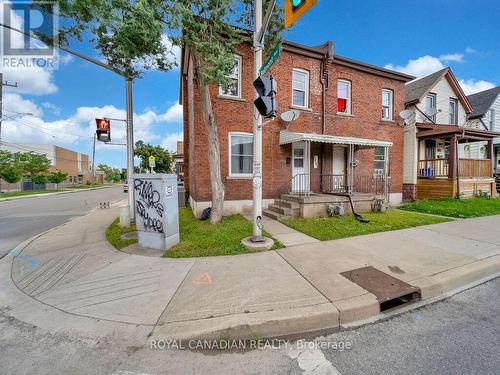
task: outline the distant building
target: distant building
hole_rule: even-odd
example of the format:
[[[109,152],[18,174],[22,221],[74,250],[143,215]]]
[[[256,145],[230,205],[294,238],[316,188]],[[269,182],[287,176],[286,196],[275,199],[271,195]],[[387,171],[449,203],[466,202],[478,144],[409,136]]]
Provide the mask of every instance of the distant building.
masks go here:
[[[37,144],[16,144],[7,142],[2,144],[1,149],[12,152],[34,152],[38,154],[44,154],[51,161],[51,165],[49,169],[50,172],[60,171],[68,174],[66,182],[60,185],[62,186],[74,184],[82,184],[91,182],[91,161],[88,155],[81,153],[55,145]],[[8,184],[2,181],[2,190],[22,190],[22,184],[29,181],[24,181],[17,184]],[[102,175],[96,175],[95,182],[102,182]]]
[[[177,149],[175,153],[173,153],[173,171],[177,174],[178,178],[178,180],[183,181],[184,179],[184,142],[182,141],[177,141]]]

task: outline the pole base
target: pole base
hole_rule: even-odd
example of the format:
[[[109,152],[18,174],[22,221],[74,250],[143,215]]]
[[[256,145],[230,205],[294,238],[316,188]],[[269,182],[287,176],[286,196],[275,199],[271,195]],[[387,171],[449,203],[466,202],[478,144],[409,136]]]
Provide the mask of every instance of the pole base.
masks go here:
[[[254,242],[251,237],[245,237],[241,242],[248,250],[253,251],[262,251],[269,250],[273,247],[274,243],[272,239],[264,237],[260,237],[264,240],[258,242]]]

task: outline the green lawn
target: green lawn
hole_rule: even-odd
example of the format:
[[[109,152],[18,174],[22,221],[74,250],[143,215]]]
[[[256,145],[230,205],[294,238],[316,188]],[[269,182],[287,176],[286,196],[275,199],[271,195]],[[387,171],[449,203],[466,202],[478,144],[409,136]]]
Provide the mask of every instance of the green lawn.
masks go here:
[[[121,235],[130,232],[137,230],[134,224],[130,227],[120,227],[119,222],[119,218],[117,218],[107,229],[105,233],[107,239],[115,248],[119,250],[127,246],[137,243],[137,239],[129,239],[127,240],[121,239]]]
[[[448,198],[447,199],[433,200],[421,200],[406,204],[400,207],[401,209],[409,211],[428,213],[450,217],[461,218],[467,218],[484,216],[500,214],[500,198],[473,198],[460,200],[456,199]]]
[[[320,240],[331,240],[373,233],[388,231],[444,222],[449,221],[449,219],[398,210],[390,210],[383,213],[361,213],[364,218],[370,220],[370,223],[364,224],[356,221],[352,215],[341,218],[334,217],[318,218],[300,218],[296,217],[283,219],[281,222],[301,232]]]
[[[164,253],[164,257],[177,258],[228,255],[240,254],[250,252],[239,242],[245,237],[252,235],[252,224],[241,215],[236,215],[225,217],[217,224],[213,225],[206,221],[202,221],[194,217],[190,208],[182,208],[179,212],[179,222],[181,242]],[[273,248],[280,248],[285,247],[278,241],[276,241]],[[270,236],[266,232],[265,236]]]
[[[178,258],[210,256],[231,255],[251,252],[239,242],[244,238],[252,235],[252,224],[241,215],[235,215],[223,218],[220,223],[213,225],[206,221],[202,221],[194,217],[190,208],[180,208],[179,215],[180,243],[165,252],[164,257]],[[116,249],[121,249],[132,244],[137,243],[136,239],[126,240],[121,239],[120,236],[125,233],[136,230],[135,226],[128,228],[120,228],[118,218],[106,229],[106,238]],[[276,240],[273,249],[281,248],[285,246]],[[270,237],[269,233],[265,233],[266,236]]]
[[[12,192],[4,193],[0,194],[0,198],[5,198],[23,196],[38,194],[54,193],[55,192],[67,191],[67,189],[47,189],[45,190],[26,191]]]

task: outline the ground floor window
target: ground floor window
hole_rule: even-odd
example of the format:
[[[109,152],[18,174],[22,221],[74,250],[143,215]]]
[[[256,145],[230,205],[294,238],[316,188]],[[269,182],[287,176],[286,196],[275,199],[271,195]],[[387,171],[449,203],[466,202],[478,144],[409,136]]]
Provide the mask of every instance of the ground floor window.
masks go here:
[[[382,176],[384,175],[385,167],[385,147],[380,146],[376,146],[374,150],[375,150],[374,155],[374,175],[377,176]]]
[[[229,133],[229,146],[230,150],[229,161],[229,166],[230,176],[251,176],[253,171],[253,135],[249,133]]]

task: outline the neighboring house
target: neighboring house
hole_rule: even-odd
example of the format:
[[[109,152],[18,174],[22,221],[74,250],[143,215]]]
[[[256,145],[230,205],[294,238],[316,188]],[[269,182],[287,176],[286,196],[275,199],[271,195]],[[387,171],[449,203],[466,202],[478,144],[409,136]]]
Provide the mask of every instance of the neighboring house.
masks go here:
[[[277,98],[279,114],[294,109],[301,115],[293,122],[285,122],[279,116],[273,121],[266,123],[263,128],[263,205],[268,216],[279,217],[285,214],[307,216],[326,215],[326,203],[346,200],[345,193],[352,193],[358,209],[368,209],[375,198],[384,198],[396,204],[402,201],[402,185],[403,123],[397,114],[404,108],[404,84],[415,77],[335,55],[331,41],[317,48],[284,41],[281,55],[269,72],[277,81]],[[234,69],[229,76],[233,83],[227,88],[212,86],[210,90],[213,109],[216,117],[220,146],[222,179],[225,186],[224,215],[252,210],[253,134],[253,57],[251,43],[243,43],[237,47]],[[200,94],[194,75],[192,57],[188,49],[183,49],[182,56],[180,99],[184,109],[184,172],[185,184],[194,213],[199,216],[202,210],[211,204],[211,190],[209,166],[207,155],[207,138],[201,113]]]
[[[173,160],[173,170],[177,175],[177,177],[179,181],[183,181],[184,179],[184,172],[183,168],[184,164],[184,142],[182,141],[177,141],[176,150],[176,152],[172,154]]]
[[[33,152],[46,155],[51,162],[49,170],[53,172],[59,171],[69,174],[65,183],[59,185],[62,186],[73,184],[79,184],[86,183],[91,181],[91,161],[88,155],[84,154],[54,145],[38,144],[20,144],[5,142],[1,145],[1,149],[13,152]],[[7,184],[2,181],[2,190],[23,190],[23,186],[28,189],[29,181],[24,181],[17,184]]]
[[[469,123],[471,127],[492,131],[500,132],[500,86],[487,90],[468,96],[468,98],[473,107],[473,111],[469,116]],[[493,140],[493,165],[497,173],[500,173],[500,137]],[[475,151],[477,154],[477,150],[469,150],[470,152]]]
[[[473,196],[481,191],[490,194],[495,194],[493,174],[491,166],[492,140],[498,134],[468,126],[467,117],[473,112],[473,108],[450,69],[446,68],[435,73],[406,84],[406,122],[404,134],[404,200],[450,197],[458,195]],[[482,156],[470,157],[463,151],[473,142],[480,142],[486,149]]]

